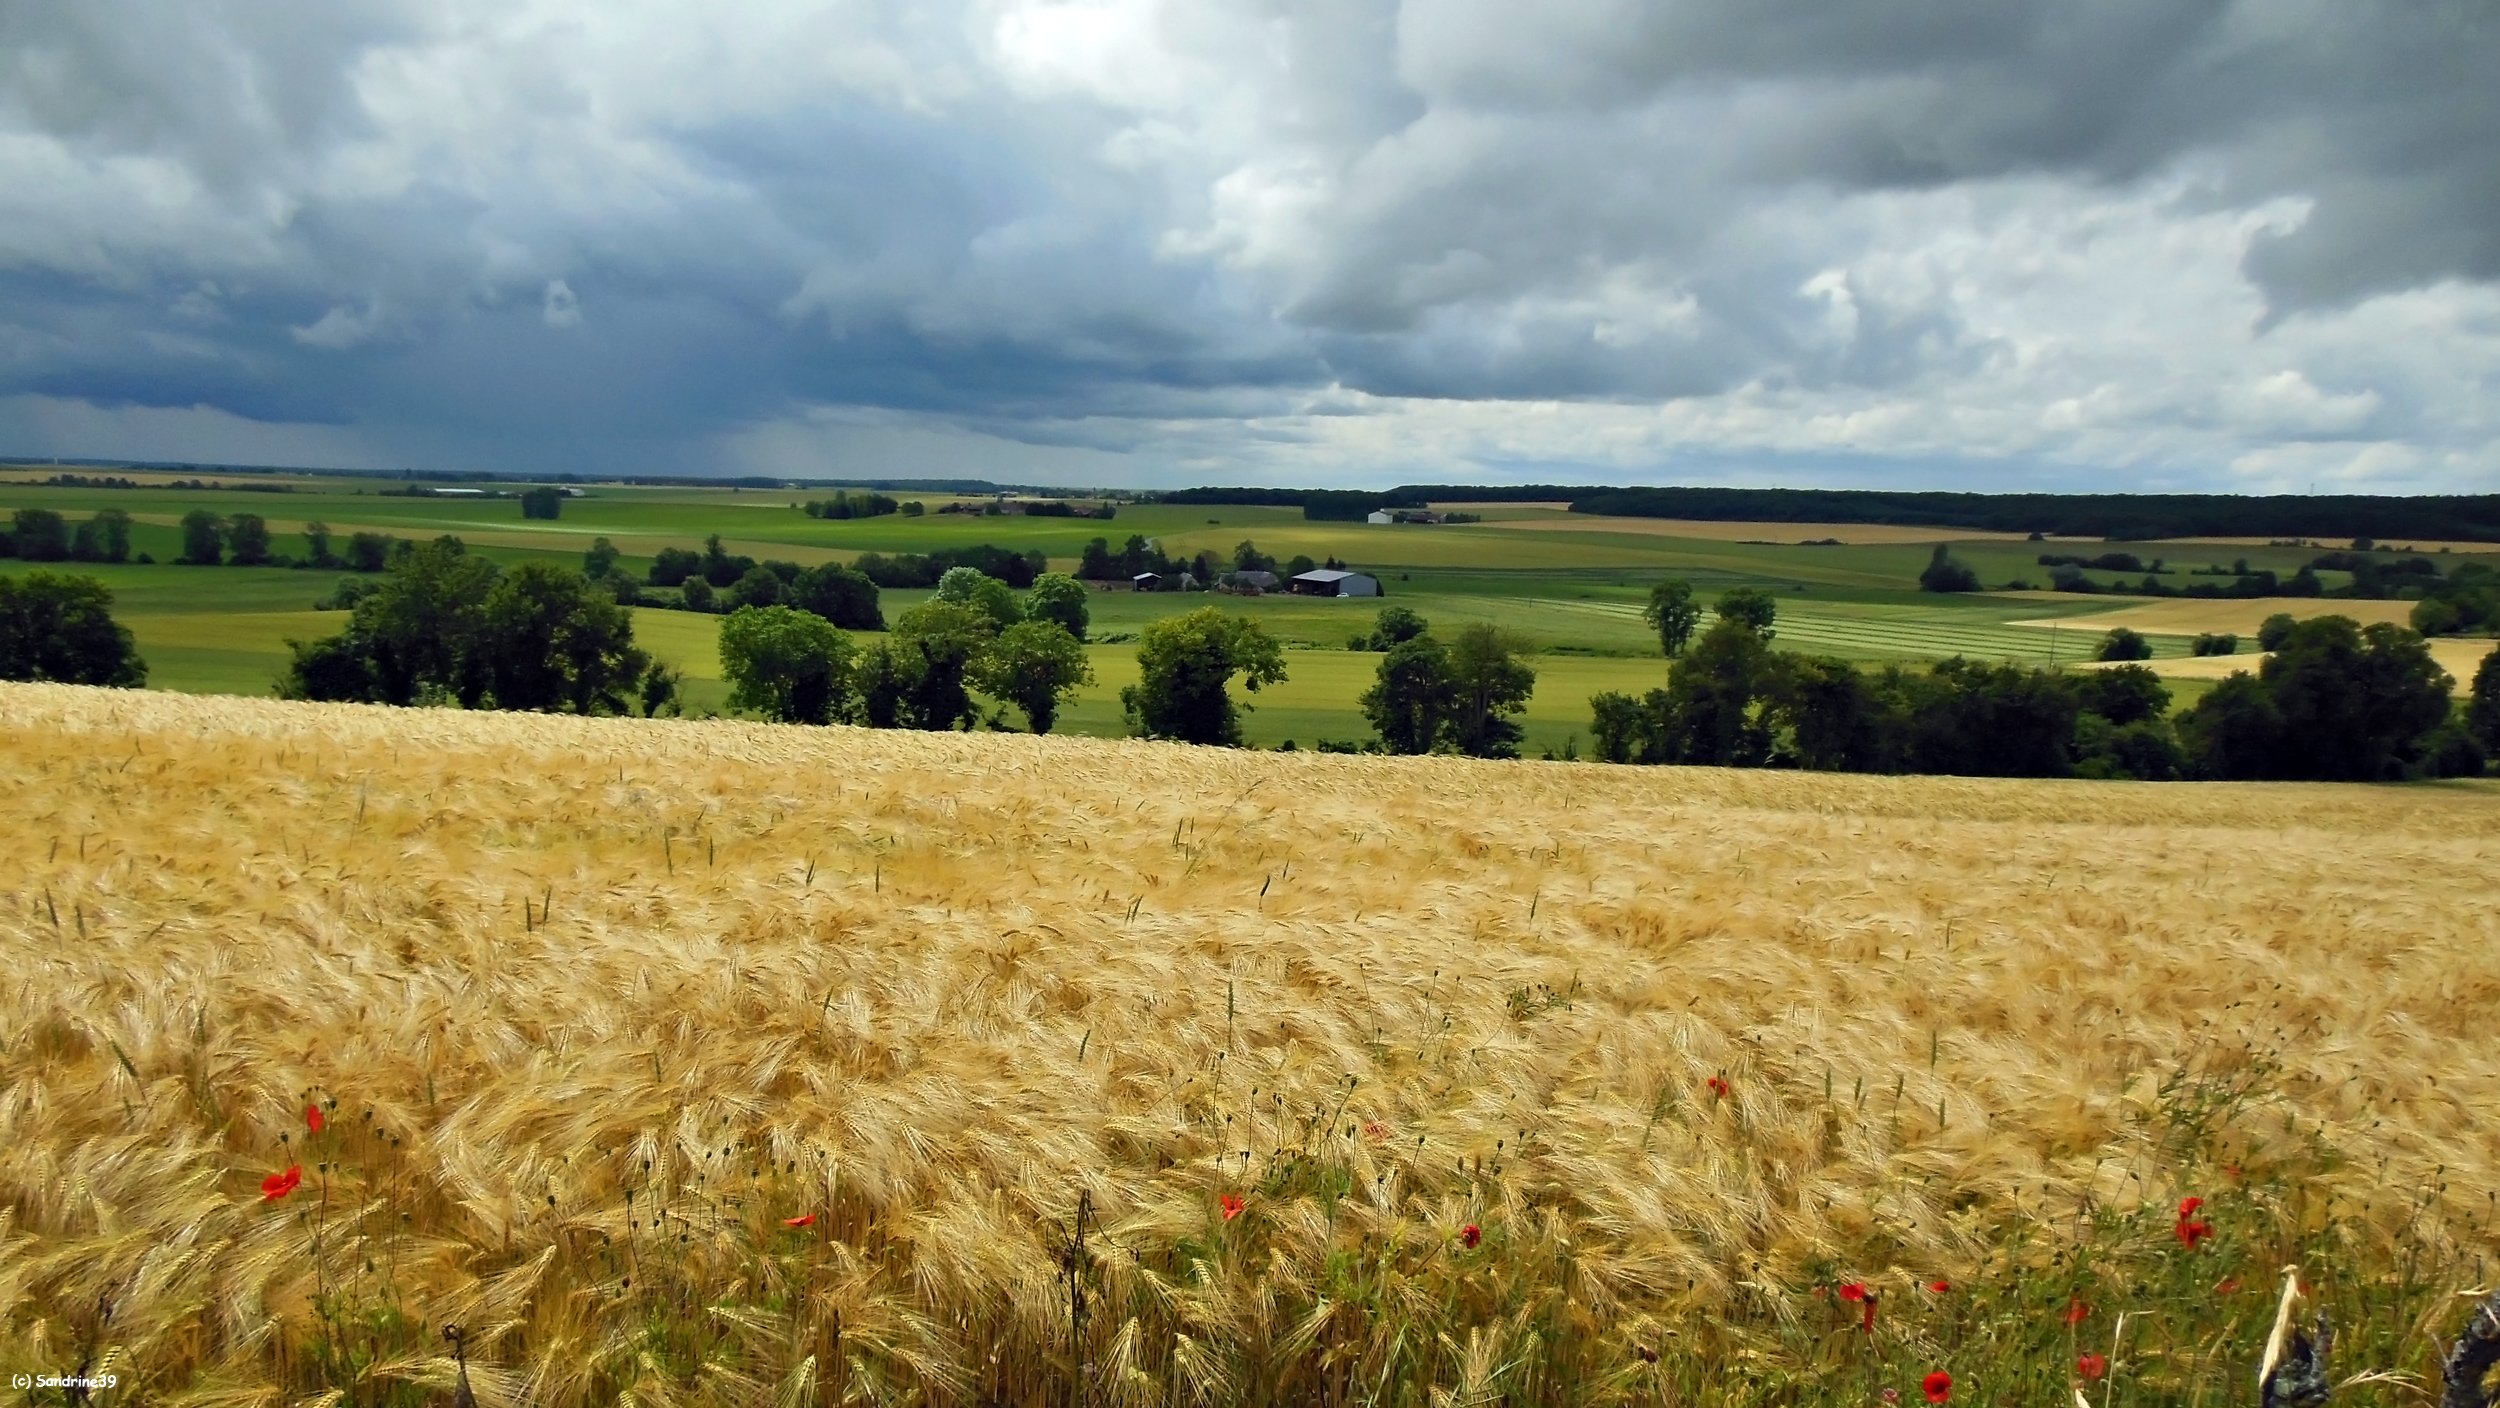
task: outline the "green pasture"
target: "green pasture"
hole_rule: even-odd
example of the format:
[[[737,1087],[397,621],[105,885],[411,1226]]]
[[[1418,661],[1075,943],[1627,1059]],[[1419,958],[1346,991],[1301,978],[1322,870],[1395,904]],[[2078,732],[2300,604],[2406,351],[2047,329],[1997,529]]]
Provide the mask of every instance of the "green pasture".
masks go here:
[[[0,518],[19,507],[51,507],[74,522],[108,506],[134,515],[133,549],[156,557],[155,565],[55,565],[103,579],[150,666],[153,687],[192,692],[265,694],[288,660],[286,642],[335,632],[346,618],[312,609],[339,574],[282,568],[177,567],[180,517],[194,509],[263,515],[282,555],[302,555],[304,522],[418,538],[454,533],[493,560],[577,562],[593,537],[610,537],[637,574],[663,546],[695,547],[716,532],[734,552],[809,563],[985,543],[1047,553],[1056,568],[1072,569],[1087,539],[1145,536],[1176,557],[1207,549],[1226,559],[1245,538],[1273,556],[1337,557],[1381,577],[1389,602],[1413,608],[1443,630],[1483,621],[1520,634],[1534,653],[1540,681],[1526,721],[1532,751],[1586,731],[1590,693],[1645,690],[1664,681],[1655,639],[1639,615],[1651,584],[1671,576],[1691,580],[1705,601],[1733,585],[1767,588],[1780,600],[1779,647],[1872,663],[1928,663],[1956,655],[2045,666],[2080,659],[2097,635],[2012,624],[2106,611],[2124,599],[1924,595],[1913,586],[1932,549],[1925,544],[1802,545],[1802,528],[1765,524],[1763,542],[1667,537],[1628,522],[1624,532],[1539,530],[1553,511],[1495,510],[1482,525],[1448,526],[1308,522],[1294,508],[1124,504],[1113,521],[950,514],[829,521],[807,518],[797,506],[808,492],[597,486],[551,522],[522,519],[518,500],[384,495],[390,481],[297,476],[291,493],[157,487],[120,490],[39,487],[28,480],[51,471],[0,470]],[[1062,727],[1084,733],[1122,733],[1118,688],[1134,678],[1134,637],[1155,619],[1212,602],[1258,620],[1287,646],[1291,678],[1256,700],[1247,733],[1259,744],[1366,736],[1356,703],[1379,657],[1345,651],[1348,636],[1367,629],[1383,601],[1133,592],[1120,587],[1091,596],[1097,684],[1072,703]],[[2239,558],[2289,574],[2315,549],[1968,541],[1951,547],[1987,581],[2047,580],[2038,553],[2128,551],[2181,569],[2166,581],[2194,582],[2184,569]],[[722,708],[716,617],[646,607],[636,611],[638,640],[685,673],[690,707]],[[889,620],[927,595],[893,590],[883,596]],[[2184,638],[2153,637],[2158,653],[2184,653]]]

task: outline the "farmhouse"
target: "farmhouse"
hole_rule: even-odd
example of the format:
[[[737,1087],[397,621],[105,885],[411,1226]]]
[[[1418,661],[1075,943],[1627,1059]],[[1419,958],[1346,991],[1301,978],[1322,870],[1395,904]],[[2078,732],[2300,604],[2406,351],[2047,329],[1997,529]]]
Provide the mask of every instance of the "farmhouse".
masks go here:
[[[1376,597],[1382,595],[1378,579],[1366,574],[1330,569],[1319,569],[1295,575],[1291,580],[1290,589],[1294,594],[1336,597]]]

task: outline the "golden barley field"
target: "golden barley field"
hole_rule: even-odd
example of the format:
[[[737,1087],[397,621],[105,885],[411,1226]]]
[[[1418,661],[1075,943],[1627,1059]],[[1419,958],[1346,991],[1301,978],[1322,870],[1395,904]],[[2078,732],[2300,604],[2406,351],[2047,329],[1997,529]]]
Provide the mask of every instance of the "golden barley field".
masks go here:
[[[482,1404],[1863,1403],[1949,1371],[1957,1402],[2243,1403],[2280,1267],[2294,1261],[2377,1380],[2341,1402],[2413,1402],[2456,1291],[2489,1277],[2500,1166],[2500,793],[2487,786],[2384,788],[1993,782],[1266,754],[1093,740],[470,714],[4,685],[0,705],[0,1358],[12,1374],[113,1373],[118,1403],[447,1403],[463,1373]]]

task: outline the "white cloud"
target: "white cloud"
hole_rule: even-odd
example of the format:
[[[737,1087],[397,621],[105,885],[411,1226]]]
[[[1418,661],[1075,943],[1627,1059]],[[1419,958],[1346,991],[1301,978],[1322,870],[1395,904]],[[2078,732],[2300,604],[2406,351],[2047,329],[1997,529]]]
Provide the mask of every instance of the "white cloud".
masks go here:
[[[305,345],[335,351],[352,349],[373,337],[381,324],[381,314],[378,305],[369,305],[361,312],[342,305],[333,305],[320,318],[307,325],[290,327],[290,332],[296,341]]]
[[[257,425],[336,423],[466,463],[528,454],[509,427],[548,419],[584,468],[709,444],[730,468],[865,441],[1026,478],[1811,477],[1839,459],[1911,480],[2488,488],[2500,479],[2500,100],[2477,78],[2500,60],[2489,31],[2283,0],[2109,0],[2084,12],[2038,0],[1766,0],[1747,12],[1612,0],[1354,0],[1320,7],[1255,0],[755,0],[346,0],[315,13],[101,0],[0,17],[0,390],[221,411]],[[597,291],[599,337],[524,338],[582,320],[575,284]],[[118,435],[112,420],[52,417],[44,434]],[[329,356],[387,340],[390,358]]]
[[[546,284],[542,300],[542,321],[551,328],[569,328],[579,325],[582,316],[578,298],[565,279],[553,279]]]

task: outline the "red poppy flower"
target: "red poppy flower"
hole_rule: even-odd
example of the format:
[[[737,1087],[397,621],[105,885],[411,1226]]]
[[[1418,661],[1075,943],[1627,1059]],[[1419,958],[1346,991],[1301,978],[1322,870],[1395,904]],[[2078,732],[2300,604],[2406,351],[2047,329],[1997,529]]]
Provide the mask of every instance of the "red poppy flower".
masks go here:
[[[2182,1199],[2178,1206],[2178,1219],[2183,1222],[2193,1217],[2204,1204],[2204,1200],[2197,1196],[2189,1196]]]
[[[1877,1313],[1877,1298],[1870,1294],[1865,1299],[1862,1311],[1861,1330],[1871,1335],[1875,1328]]]
[[[1714,1075],[1706,1080],[1705,1085],[1716,1099],[1725,1099],[1729,1097],[1732,1089],[1728,1081],[1721,1077]]]
[[[305,1111],[305,1122],[309,1132],[316,1135],[322,1132],[326,1123],[324,1115],[317,1104],[307,1104]]]
[[[2108,1362],[2106,1356],[2090,1353],[2079,1356],[2076,1365],[2076,1371],[2080,1377],[2088,1381],[2098,1381],[2105,1377],[2108,1367]]]
[[[1927,1400],[1935,1405],[1949,1402],[1953,1380],[1949,1373],[1939,1370],[1925,1376],[1922,1385]]]
[[[2070,1304],[2065,1316],[2065,1324],[2070,1327],[2077,1325],[2090,1315],[2090,1307],[2079,1300],[2070,1300]]]
[[[1867,1289],[1863,1283],[1848,1283],[1839,1287],[1838,1292],[1841,1299],[1854,1303],[1866,1300],[1868,1296]]]
[[[2237,1293],[2241,1288],[2241,1282],[2235,1277],[2230,1277],[2218,1282],[2214,1288],[2216,1294],[2226,1296]]]
[[[2202,1221],[2190,1221],[2183,1218],[2175,1226],[2175,1234],[2183,1246],[2191,1250],[2195,1249],[2201,1241],[2211,1236],[2213,1229],[2209,1223]]]
[[[1927,1287],[1931,1292],[1939,1295],[1948,1293],[1951,1289],[1951,1283],[1943,1278],[1929,1282]]]
[[[811,1226],[816,1222],[816,1214],[808,1213],[784,1219],[783,1226],[793,1228],[801,1228]]]
[[[1219,1206],[1222,1217],[1225,1221],[1233,1220],[1241,1214],[1246,1205],[1243,1198],[1227,1192],[1219,1197]]]
[[[301,1165],[290,1165],[285,1171],[264,1177],[261,1186],[264,1201],[274,1201],[288,1195],[301,1184]]]
[[[1465,1248],[1474,1249],[1480,1244],[1482,1237],[1480,1225],[1470,1222],[1462,1228],[1459,1234],[1459,1239]]]

